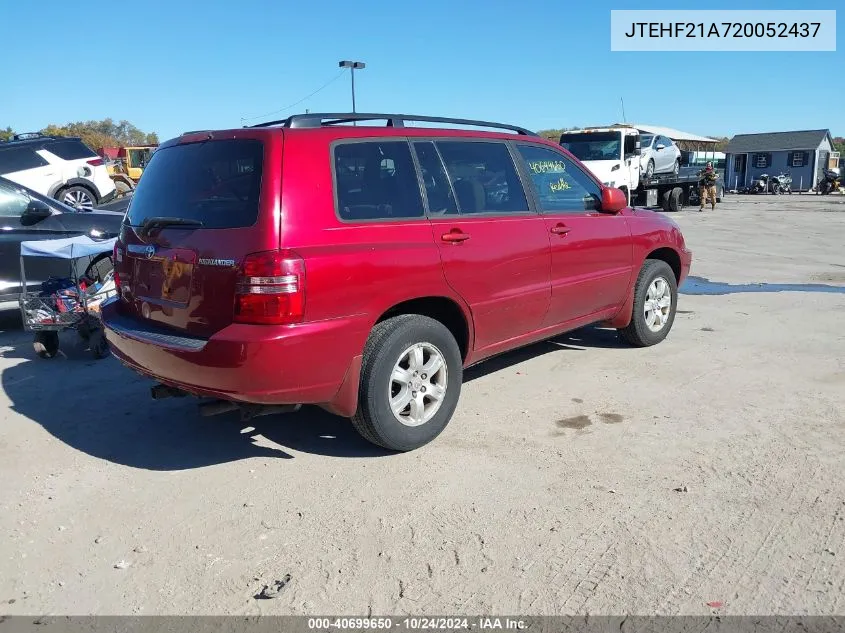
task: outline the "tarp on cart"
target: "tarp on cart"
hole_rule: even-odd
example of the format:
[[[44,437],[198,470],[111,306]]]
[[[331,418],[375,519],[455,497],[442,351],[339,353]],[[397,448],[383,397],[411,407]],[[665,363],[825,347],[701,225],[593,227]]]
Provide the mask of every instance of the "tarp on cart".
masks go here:
[[[20,242],[20,256],[35,257],[43,257],[65,259],[72,259],[112,252],[117,238],[113,238],[106,240],[95,240],[84,235],[75,237],[50,240],[26,241]]]

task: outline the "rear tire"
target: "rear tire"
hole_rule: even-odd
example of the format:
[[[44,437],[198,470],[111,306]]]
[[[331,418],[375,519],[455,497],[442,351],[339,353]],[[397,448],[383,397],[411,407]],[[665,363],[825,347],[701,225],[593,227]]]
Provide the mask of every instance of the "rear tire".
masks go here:
[[[679,187],[674,187],[671,191],[669,195],[669,210],[672,212],[678,212],[682,210],[683,204],[683,189]]]
[[[648,259],[643,265],[634,286],[634,298],[631,321],[628,326],[620,330],[621,337],[632,345],[638,347],[644,347],[654,345],[665,339],[673,325],[677,303],[677,282],[672,268],[665,261]],[[648,313],[660,313],[650,317]]]
[[[97,197],[90,190],[83,186],[75,185],[62,190],[57,197],[57,199],[67,205],[82,211],[92,211],[97,204]]]
[[[379,323],[373,328],[364,350],[359,393],[358,409],[352,419],[353,426],[369,442],[394,451],[409,451],[423,446],[438,436],[449,422],[456,408],[460,394],[462,379],[462,358],[457,342],[449,330],[439,321],[420,315],[400,315]],[[433,373],[424,371],[425,367],[434,368]]]
[[[671,212],[670,202],[671,190],[667,190],[662,194],[661,199],[661,206],[664,211],[668,213]]]
[[[680,169],[680,159],[677,159],[674,164],[673,169],[673,173],[676,177],[679,173]]]
[[[53,358],[57,355],[59,348],[59,337],[57,332],[53,331],[40,331],[35,333],[33,344],[34,351],[40,358],[49,359]]]

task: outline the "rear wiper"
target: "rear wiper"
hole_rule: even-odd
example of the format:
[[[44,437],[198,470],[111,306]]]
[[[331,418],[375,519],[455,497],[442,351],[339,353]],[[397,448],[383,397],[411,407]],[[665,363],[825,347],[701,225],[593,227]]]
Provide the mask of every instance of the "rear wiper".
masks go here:
[[[155,229],[160,229],[169,226],[202,227],[203,223],[199,220],[173,217],[151,217],[144,220],[138,234],[142,237],[146,237]]]

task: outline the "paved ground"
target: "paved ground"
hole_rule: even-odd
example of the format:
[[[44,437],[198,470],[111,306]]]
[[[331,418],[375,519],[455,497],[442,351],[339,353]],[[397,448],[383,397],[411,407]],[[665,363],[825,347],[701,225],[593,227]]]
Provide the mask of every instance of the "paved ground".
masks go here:
[[[692,290],[720,295],[682,295],[674,330],[665,343],[645,351],[621,347],[607,330],[587,330],[492,361],[471,371],[455,419],[435,444],[407,455],[384,455],[359,439],[346,422],[317,411],[258,421],[252,429],[228,417],[201,419],[189,401],[151,402],[146,383],[110,360],[93,363],[69,344],[68,358],[34,361],[29,340],[8,318],[0,335],[3,403],[0,442],[0,613],[56,614],[295,613],[391,614],[478,613],[706,614],[717,600],[726,614],[845,613],[845,253],[845,198],[732,196],[712,214],[677,214],[695,255],[693,274],[711,281],[689,285]],[[263,585],[290,574],[290,582],[275,600],[253,599]]]

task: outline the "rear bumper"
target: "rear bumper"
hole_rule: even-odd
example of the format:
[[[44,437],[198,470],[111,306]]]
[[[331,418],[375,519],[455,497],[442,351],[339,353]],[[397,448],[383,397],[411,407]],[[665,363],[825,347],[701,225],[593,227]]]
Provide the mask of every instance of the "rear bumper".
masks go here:
[[[334,401],[356,357],[361,355],[369,330],[368,320],[364,317],[354,317],[290,326],[265,326],[232,324],[207,339],[183,336],[151,326],[147,321],[119,314],[119,301],[110,301],[102,310],[106,334],[113,354],[128,367],[160,382],[200,396],[264,404],[325,404]]]

